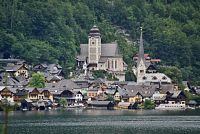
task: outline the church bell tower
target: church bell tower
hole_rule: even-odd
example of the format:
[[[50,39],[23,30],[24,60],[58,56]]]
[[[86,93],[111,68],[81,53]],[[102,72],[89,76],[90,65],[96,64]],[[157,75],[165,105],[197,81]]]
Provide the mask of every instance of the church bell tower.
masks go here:
[[[101,35],[97,26],[95,24],[90,31],[88,38],[88,63],[91,64],[97,64],[101,55]]]

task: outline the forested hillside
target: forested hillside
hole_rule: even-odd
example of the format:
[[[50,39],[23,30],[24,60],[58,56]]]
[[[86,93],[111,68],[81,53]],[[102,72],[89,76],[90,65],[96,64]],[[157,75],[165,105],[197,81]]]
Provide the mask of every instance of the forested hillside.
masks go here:
[[[126,37],[122,36],[121,31],[126,31],[131,36],[127,38],[136,43],[139,37],[139,30],[140,26],[143,26],[145,43],[145,51],[150,54],[155,58],[159,58],[162,60],[162,64],[168,66],[175,66],[179,68],[182,73],[180,79],[183,80],[189,80],[200,84],[200,0],[0,0],[0,56],[6,58],[12,57],[25,59],[28,63],[33,64],[41,62],[60,63],[65,69],[65,73],[66,73],[73,69],[75,64],[75,56],[79,50],[79,43],[87,43],[88,30],[95,24],[99,26],[102,36],[102,42],[109,42],[116,41],[120,44],[120,49],[123,54],[125,60],[129,65],[133,64],[131,58],[137,51],[137,46],[133,43],[127,43]]]

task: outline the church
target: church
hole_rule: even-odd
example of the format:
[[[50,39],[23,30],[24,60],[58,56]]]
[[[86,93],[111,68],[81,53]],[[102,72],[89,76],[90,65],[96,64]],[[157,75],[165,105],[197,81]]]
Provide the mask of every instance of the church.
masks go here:
[[[101,35],[99,30],[97,26],[95,24],[91,29],[88,36],[88,44],[80,44],[80,54],[76,57],[77,65],[78,67],[83,69],[86,68],[87,68],[88,71],[97,70],[104,70],[110,73],[114,74],[115,77],[119,79],[119,81],[125,81],[125,71],[127,68],[127,64],[123,61],[123,57],[120,53],[119,50],[118,45],[116,42],[110,43],[104,43],[106,44],[101,43]]]
[[[160,84],[171,84],[172,82],[170,78],[164,74],[162,73],[157,72],[156,68],[155,68],[154,64],[152,64],[148,62],[146,62],[146,60],[144,52],[143,38],[142,31],[142,27],[141,29],[140,40],[139,47],[139,51],[137,61],[137,66],[133,69],[133,73],[134,71],[137,78],[137,84],[141,85],[142,84],[147,84],[151,85]]]

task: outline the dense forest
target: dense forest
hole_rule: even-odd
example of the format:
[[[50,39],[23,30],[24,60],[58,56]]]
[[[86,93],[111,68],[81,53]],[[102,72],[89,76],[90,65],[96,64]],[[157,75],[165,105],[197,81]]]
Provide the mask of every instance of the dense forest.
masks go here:
[[[145,52],[151,54],[152,57],[162,59],[162,69],[166,72],[174,74],[174,70],[179,76],[177,81],[186,80],[193,82],[193,84],[200,84],[200,0],[0,0],[0,58],[20,58],[24,59],[31,64],[35,64],[40,62],[57,63],[63,65],[66,74],[75,67],[75,57],[79,50],[79,43],[87,43],[88,33],[89,29],[95,24],[100,28],[103,42],[110,42],[117,41],[119,45],[125,61],[129,64],[130,68],[133,64],[132,57],[137,51],[137,44],[140,30],[139,29],[141,25],[144,30]]]

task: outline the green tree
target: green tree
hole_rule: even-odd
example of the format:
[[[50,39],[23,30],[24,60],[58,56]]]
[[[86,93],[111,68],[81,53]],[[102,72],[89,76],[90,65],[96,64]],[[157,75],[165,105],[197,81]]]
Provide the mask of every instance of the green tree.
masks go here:
[[[182,79],[182,74],[180,69],[174,66],[170,66],[168,67],[160,67],[160,72],[164,73],[165,74],[170,78],[172,79],[172,82],[177,83],[175,84],[181,83]]]
[[[105,100],[110,101],[114,101],[114,97],[113,96],[109,94],[108,96],[107,94],[107,99]]]
[[[61,107],[62,105],[62,108],[65,108],[67,105],[67,100],[64,98],[60,98],[59,103]]]
[[[29,84],[30,87],[39,88],[44,88],[45,86],[45,79],[43,74],[39,73],[33,73],[30,81]]]
[[[148,99],[144,99],[146,100],[144,101],[141,107],[144,109],[154,109],[155,107],[155,105],[153,101]]]
[[[127,71],[125,74],[125,80],[128,81],[136,81],[136,77],[132,71]]]

